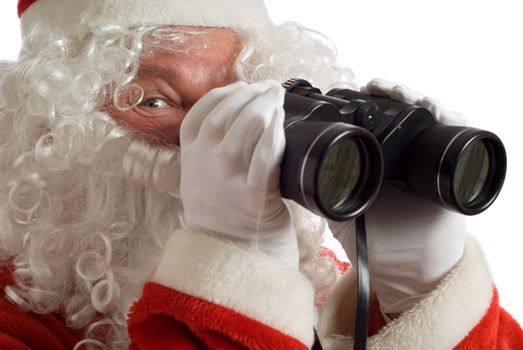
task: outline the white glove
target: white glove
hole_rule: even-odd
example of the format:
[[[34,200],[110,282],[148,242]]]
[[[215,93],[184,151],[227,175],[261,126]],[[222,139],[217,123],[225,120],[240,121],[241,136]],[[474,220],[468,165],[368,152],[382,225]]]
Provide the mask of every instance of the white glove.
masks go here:
[[[444,125],[466,126],[469,124],[462,114],[446,109],[440,101],[433,99],[413,90],[406,86],[382,79],[373,79],[365,86],[361,88],[361,92],[393,99],[404,103],[413,104],[428,109],[434,116],[438,122]]]
[[[465,239],[465,216],[450,211],[428,200],[413,194],[404,192],[384,183],[378,197],[366,213],[366,221],[369,269],[371,287],[375,292],[386,320],[393,318],[406,311],[436,287],[462,256]],[[455,125],[460,124],[464,119],[460,114],[446,111],[439,102],[421,95],[404,86],[382,80],[374,79],[363,90],[376,95],[390,97],[399,101],[422,106],[433,112],[440,122],[450,122]],[[329,225],[335,236],[342,244],[352,262],[356,263],[355,236],[354,221],[340,222],[329,221]]]
[[[297,267],[298,263],[298,251],[296,235],[287,209],[282,200],[279,188],[280,163],[285,149],[283,100],[285,92],[280,83],[272,79],[249,85],[241,82],[210,91],[192,107],[182,123],[180,136],[181,156],[181,186],[180,191],[186,227],[227,238]]]

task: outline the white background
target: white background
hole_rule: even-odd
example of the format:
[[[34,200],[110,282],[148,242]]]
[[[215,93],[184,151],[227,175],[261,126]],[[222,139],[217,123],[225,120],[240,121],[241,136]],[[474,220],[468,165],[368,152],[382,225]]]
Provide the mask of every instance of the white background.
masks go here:
[[[377,76],[405,84],[427,95],[444,102],[448,108],[465,114],[473,126],[493,131],[501,137],[507,149],[509,165],[505,186],[496,203],[483,214],[468,219],[469,230],[479,238],[488,257],[500,295],[501,303],[523,325],[523,275],[520,266],[523,253],[523,233],[520,224],[523,195],[523,133],[521,120],[523,116],[523,99],[520,94],[523,81],[523,13],[518,0],[476,1],[429,1],[411,0],[379,1],[325,0],[321,1],[265,0],[274,21],[293,20],[318,30],[331,37],[338,46],[340,61],[352,68],[360,85]],[[15,0],[0,3],[0,59],[16,59],[20,43]]]

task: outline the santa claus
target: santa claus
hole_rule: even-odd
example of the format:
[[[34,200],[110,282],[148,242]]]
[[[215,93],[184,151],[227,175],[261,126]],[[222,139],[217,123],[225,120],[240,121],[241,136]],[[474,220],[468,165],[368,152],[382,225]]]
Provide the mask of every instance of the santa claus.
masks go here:
[[[352,222],[329,223],[294,203],[282,200],[278,184],[280,163],[285,146],[282,82],[291,77],[305,78],[321,88],[344,85],[356,89],[351,70],[336,65],[334,46],[322,35],[297,24],[273,25],[261,0],[126,0],[19,0],[23,44],[18,61],[2,65],[0,75],[0,243],[2,295],[0,306],[0,346],[11,349],[241,349],[308,349],[313,343],[313,328],[317,327],[324,349],[350,349],[354,326],[355,273],[344,261],[325,247],[334,233],[351,258],[355,256]],[[367,215],[371,285],[374,291],[369,348],[384,349],[507,349],[523,347],[523,332],[500,306],[486,262],[476,241],[465,233],[463,217],[422,199],[385,186]],[[386,81],[374,80],[366,86],[369,92],[425,106],[442,120],[456,121],[456,115],[445,110],[438,102]]]

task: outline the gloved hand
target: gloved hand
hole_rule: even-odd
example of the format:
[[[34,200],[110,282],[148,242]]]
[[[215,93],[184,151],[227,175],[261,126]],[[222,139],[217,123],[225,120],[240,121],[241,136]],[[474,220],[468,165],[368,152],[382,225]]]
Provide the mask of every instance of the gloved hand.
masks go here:
[[[182,124],[180,135],[181,157],[181,175],[180,192],[186,227],[201,231],[245,245],[249,249],[257,250],[298,267],[298,251],[296,235],[287,209],[282,200],[279,188],[279,167],[285,147],[285,140],[283,127],[284,115],[283,107],[284,90],[279,82],[271,80],[250,84],[242,82],[212,90],[196,103],[187,114]]]
[[[434,116],[438,122],[444,125],[466,126],[469,124],[462,114],[446,109],[440,101],[433,99],[413,90],[406,86],[402,85],[383,79],[373,79],[365,86],[361,88],[361,92],[384,97],[390,98],[394,100],[423,107],[429,110]]]
[[[369,270],[371,287],[375,292],[386,320],[396,317],[409,309],[419,300],[436,287],[462,256],[465,240],[465,216],[452,212],[428,200],[413,194],[404,192],[384,183],[378,197],[366,213],[366,222]],[[422,106],[430,110],[441,123],[457,125],[464,125],[464,119],[460,114],[448,111],[437,101],[422,95],[402,85],[379,79],[374,79],[361,90],[371,94],[387,97],[403,102]],[[352,262],[356,263],[355,234],[355,226],[353,221],[341,222],[329,221],[329,225],[334,235],[342,244]]]

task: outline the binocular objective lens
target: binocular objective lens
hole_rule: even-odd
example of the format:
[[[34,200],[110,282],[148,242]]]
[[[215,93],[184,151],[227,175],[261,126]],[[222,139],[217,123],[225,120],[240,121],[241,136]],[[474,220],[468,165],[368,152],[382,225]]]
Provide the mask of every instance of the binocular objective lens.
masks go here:
[[[345,137],[338,141],[331,147],[326,152],[321,162],[319,172],[318,185],[323,204],[335,212],[339,212],[343,210],[349,200],[350,200],[359,192],[357,188],[362,171],[362,161],[358,142],[351,138]]]
[[[454,191],[457,200],[462,206],[467,207],[472,205],[476,200],[480,199],[481,194],[484,193],[485,187],[489,180],[491,162],[488,149],[484,142],[480,139],[473,142],[465,148],[459,158],[454,177]]]

